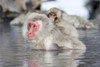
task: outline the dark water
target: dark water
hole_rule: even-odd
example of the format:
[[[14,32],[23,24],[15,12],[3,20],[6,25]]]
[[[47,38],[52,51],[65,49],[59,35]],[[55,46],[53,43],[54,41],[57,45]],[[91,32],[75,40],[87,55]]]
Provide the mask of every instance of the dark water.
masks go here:
[[[49,52],[45,51],[32,51],[31,53],[28,47],[28,45],[24,40],[21,33],[21,26],[10,26],[9,24],[5,23],[0,23],[0,67],[100,67],[100,31],[99,29],[85,30],[79,30],[80,35],[80,39],[85,43],[87,47],[87,51],[86,52],[81,50],[76,50],[60,51],[50,51],[52,52],[48,51]]]

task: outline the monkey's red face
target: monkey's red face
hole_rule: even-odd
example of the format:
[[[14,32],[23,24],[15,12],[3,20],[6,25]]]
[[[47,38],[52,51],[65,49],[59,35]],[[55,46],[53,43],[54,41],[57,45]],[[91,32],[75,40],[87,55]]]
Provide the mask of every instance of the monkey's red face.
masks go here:
[[[28,23],[27,27],[28,31],[27,36],[29,40],[33,40],[33,36],[34,37],[36,32],[38,31],[40,27],[39,23],[31,21],[29,22]]]

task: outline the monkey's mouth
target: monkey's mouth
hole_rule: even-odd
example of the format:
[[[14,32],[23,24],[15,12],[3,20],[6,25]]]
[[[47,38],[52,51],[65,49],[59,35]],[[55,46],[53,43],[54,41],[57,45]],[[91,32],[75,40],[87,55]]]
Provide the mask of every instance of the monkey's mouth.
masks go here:
[[[28,39],[29,40],[33,40],[33,36],[36,34],[31,35],[33,34],[29,34],[27,35]]]
[[[49,17],[50,20],[53,21],[54,21],[54,18],[53,17]]]
[[[27,39],[32,40],[34,39],[31,37]]]

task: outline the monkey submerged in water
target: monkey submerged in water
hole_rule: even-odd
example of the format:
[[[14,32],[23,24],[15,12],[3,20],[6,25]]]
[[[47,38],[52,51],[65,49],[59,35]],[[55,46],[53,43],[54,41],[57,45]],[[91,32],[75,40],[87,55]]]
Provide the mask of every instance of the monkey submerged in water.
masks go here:
[[[85,28],[85,29],[89,28],[93,28],[96,27],[92,24],[94,23],[89,22],[89,21],[77,16],[68,15],[68,14],[63,11],[58,9],[59,8],[52,8],[48,11],[47,15],[54,23],[58,24],[62,22],[62,20],[66,22],[67,23],[69,23],[73,25],[77,28]]]
[[[23,27],[22,32],[25,39],[30,43],[30,47],[31,49],[40,50],[52,50],[67,49],[86,49],[85,45],[79,40],[79,39],[68,36],[61,32],[52,22],[45,14],[33,13],[31,13],[28,17],[23,25]]]

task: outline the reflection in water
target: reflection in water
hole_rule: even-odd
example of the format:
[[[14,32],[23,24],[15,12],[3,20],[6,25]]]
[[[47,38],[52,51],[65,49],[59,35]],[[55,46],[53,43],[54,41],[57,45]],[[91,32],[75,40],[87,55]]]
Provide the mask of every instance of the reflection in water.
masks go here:
[[[81,55],[86,51],[82,50],[68,50],[64,51],[32,51],[30,56],[29,67],[77,67],[79,64],[79,58],[83,58],[82,57]]]
[[[27,49],[26,45],[26,41],[25,43],[23,36],[22,38],[21,30],[21,26],[10,26],[7,24],[2,24],[1,22],[0,27],[0,67],[49,67],[47,66],[52,67],[70,67],[68,66],[73,67],[77,67],[79,60],[74,60],[77,58],[85,51],[74,50],[76,51],[69,50],[71,51],[67,50],[69,51],[53,51],[49,52],[43,51],[32,51],[30,54],[29,51]]]
[[[26,59],[26,55],[25,42],[23,39],[21,34],[18,33],[21,33],[21,27],[9,27],[9,25],[7,24],[0,24],[0,67],[19,67],[19,66],[23,67],[23,63]]]
[[[0,67],[100,67],[100,40],[99,42],[100,38],[100,30],[98,29],[92,30],[94,29],[90,30],[79,30],[80,34],[80,39],[85,43],[87,47],[87,51],[75,50],[59,51],[53,51],[49,52],[45,51],[31,51],[31,52],[27,49],[29,45],[27,44],[26,46],[26,42],[25,42],[23,37],[22,36],[21,30],[21,26],[9,26],[9,24],[5,23],[0,23]],[[82,54],[85,52],[84,57]]]

